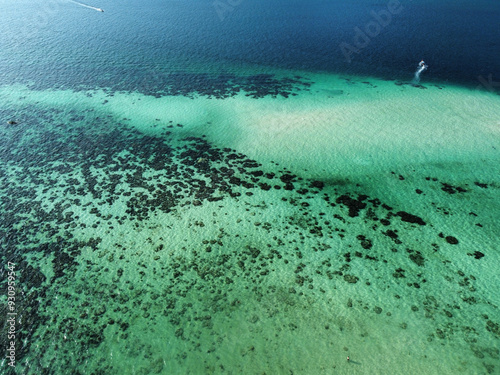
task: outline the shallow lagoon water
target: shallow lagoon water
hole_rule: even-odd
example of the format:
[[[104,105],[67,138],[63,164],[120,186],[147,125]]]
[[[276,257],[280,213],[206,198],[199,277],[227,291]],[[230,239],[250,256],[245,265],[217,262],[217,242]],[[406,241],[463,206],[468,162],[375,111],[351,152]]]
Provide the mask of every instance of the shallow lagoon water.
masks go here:
[[[2,196],[6,218],[17,223],[5,232],[10,256],[27,269],[26,317],[24,373],[48,372],[163,373],[388,373],[488,373],[498,372],[498,292],[490,286],[498,282],[498,176],[498,97],[457,87],[429,85],[426,89],[372,78],[304,75],[311,86],[296,96],[254,99],[241,93],[225,99],[174,96],[152,97],[137,93],[107,93],[100,91],[33,91],[21,85],[2,87],[3,123],[14,117],[19,124],[3,127]],[[463,107],[464,101],[486,109],[474,117],[473,107]]]

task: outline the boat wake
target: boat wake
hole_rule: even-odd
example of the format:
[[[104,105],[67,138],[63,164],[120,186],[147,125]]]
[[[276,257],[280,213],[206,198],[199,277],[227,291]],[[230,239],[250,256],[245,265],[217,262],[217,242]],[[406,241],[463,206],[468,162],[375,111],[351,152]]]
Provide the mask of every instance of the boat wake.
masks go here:
[[[423,60],[419,63],[419,67],[415,73],[412,83],[416,85],[419,84],[420,80],[420,74],[427,69],[428,66],[425,64]]]
[[[78,2],[73,0],[68,0],[71,2],[78,5],[92,9],[97,11],[104,12],[104,10],[103,9],[94,7],[81,3]]]

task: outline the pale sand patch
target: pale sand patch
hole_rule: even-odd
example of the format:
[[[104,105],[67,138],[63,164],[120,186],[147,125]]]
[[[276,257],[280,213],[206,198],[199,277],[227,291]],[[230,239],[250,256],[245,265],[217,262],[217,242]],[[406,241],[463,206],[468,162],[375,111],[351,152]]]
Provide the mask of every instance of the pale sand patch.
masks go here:
[[[303,165],[313,162],[347,168],[353,164],[387,166],[401,163],[402,159],[415,163],[486,157],[494,157],[495,146],[499,145],[499,138],[488,136],[497,128],[491,105],[480,114],[470,110],[462,110],[464,104],[438,92],[423,96],[409,96],[380,100],[353,100],[317,105],[313,109],[310,102],[305,109],[292,104],[284,108],[273,109],[250,102],[254,110],[246,110],[244,116],[233,115],[239,118],[233,126],[238,126],[241,135],[232,146],[254,157],[264,157],[292,164],[296,162]],[[478,97],[468,97],[466,101],[478,100]],[[216,139],[223,140],[223,134]]]

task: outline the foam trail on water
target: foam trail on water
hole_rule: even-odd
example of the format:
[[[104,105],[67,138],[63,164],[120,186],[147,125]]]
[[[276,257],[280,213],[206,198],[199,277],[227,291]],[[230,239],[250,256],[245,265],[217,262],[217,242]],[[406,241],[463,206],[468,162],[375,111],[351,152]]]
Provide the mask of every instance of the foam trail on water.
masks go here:
[[[414,84],[418,84],[420,81],[420,75],[423,71],[427,69],[427,65],[423,64],[421,64],[415,73],[414,78],[412,82]]]
[[[81,3],[71,0],[68,0],[71,2],[78,5],[92,9],[98,11],[102,12],[104,11],[100,8],[93,7],[85,4]]]

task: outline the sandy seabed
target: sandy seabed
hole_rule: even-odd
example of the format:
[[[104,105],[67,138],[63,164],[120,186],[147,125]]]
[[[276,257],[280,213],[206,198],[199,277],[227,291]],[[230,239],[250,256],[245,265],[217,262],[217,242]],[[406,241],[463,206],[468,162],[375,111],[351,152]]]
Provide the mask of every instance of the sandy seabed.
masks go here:
[[[500,99],[491,93],[435,84],[420,87],[363,77],[311,75],[309,88],[292,95],[245,96],[244,91],[220,100],[206,95],[152,97],[137,93],[90,91],[34,90],[19,85],[0,88],[1,109],[0,178],[2,260],[17,263],[19,294],[18,373],[35,374],[277,374],[498,373],[500,327],[498,286],[500,182],[498,176]]]

